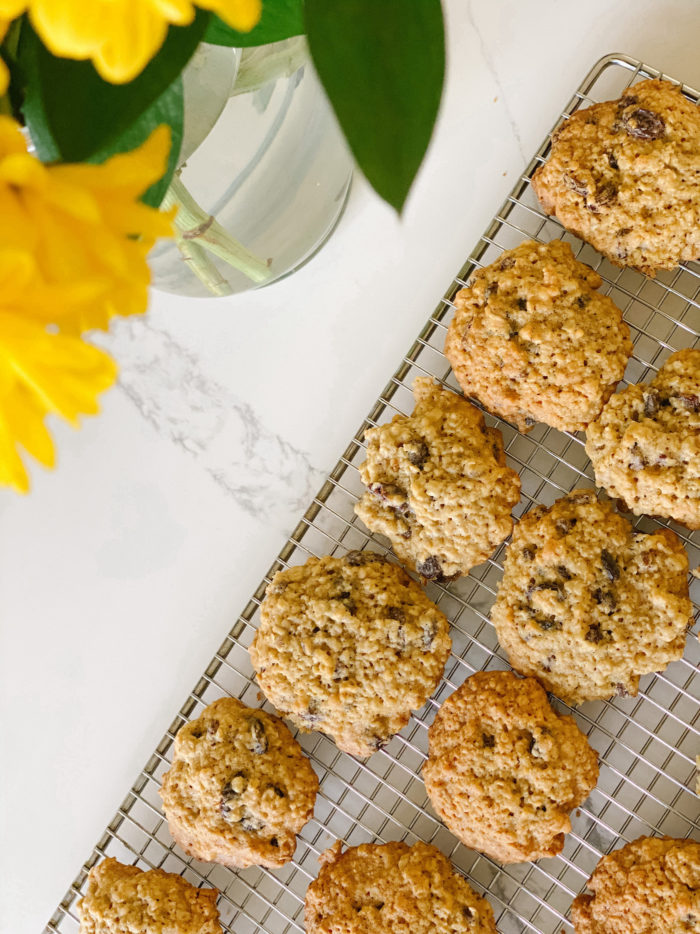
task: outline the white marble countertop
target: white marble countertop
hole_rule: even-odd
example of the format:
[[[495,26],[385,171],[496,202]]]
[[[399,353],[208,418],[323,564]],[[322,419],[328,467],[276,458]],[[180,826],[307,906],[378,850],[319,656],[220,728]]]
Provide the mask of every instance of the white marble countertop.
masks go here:
[[[110,344],[121,365],[121,384],[104,398],[103,413],[78,432],[57,428],[60,465],[54,473],[34,471],[34,490],[27,499],[0,493],[0,932],[7,934],[40,931],[178,708],[405,351],[572,92],[598,57],[613,51],[624,51],[693,85],[700,86],[700,8],[695,0],[446,0],[449,42],[447,87],[435,138],[401,221],[358,179],[339,227],[323,250],[293,277],[255,293],[198,302],[154,293],[148,319],[118,322]]]

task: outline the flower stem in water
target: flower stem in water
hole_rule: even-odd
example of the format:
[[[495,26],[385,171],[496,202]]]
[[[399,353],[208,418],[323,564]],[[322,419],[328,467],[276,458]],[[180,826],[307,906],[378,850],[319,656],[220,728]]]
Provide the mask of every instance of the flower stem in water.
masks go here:
[[[256,283],[261,283],[270,278],[270,260],[265,261],[248,250],[245,246],[235,239],[210,215],[206,214],[194,199],[176,173],[163,200],[162,207],[166,210],[176,205],[178,211],[175,219],[176,242],[190,268],[214,294],[229,294],[232,290],[205,252],[212,253]]]

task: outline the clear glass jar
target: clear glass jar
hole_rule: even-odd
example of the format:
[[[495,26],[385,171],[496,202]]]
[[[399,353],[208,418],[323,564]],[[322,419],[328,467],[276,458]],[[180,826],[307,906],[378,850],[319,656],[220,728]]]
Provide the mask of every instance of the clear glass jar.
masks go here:
[[[335,227],[346,201],[352,177],[352,158],[308,57],[305,38],[299,37],[245,51],[202,45],[185,73],[185,126],[181,166],[174,178],[163,206],[178,205],[176,240],[161,242],[149,257],[155,287],[188,296],[226,295],[268,284],[298,269],[317,251]]]

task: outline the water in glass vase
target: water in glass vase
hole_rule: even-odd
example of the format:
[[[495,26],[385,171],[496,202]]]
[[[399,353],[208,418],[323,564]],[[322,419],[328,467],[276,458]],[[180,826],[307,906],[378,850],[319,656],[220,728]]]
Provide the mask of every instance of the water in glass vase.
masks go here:
[[[292,272],[310,258],[330,234],[342,212],[351,181],[352,159],[308,57],[305,40],[301,37],[244,51],[209,48],[188,69],[185,79],[185,136],[182,153],[185,160],[176,174],[163,206],[177,205],[176,240],[163,242],[150,256],[154,285],[163,290],[190,296],[226,295],[265,285]],[[203,129],[202,117],[205,109],[214,116]]]

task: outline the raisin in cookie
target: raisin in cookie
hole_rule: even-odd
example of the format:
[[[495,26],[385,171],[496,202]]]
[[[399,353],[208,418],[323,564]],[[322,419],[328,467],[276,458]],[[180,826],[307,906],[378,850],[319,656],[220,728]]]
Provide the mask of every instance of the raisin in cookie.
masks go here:
[[[196,888],[180,876],[158,869],[143,871],[134,865],[124,865],[112,858],[107,858],[89,871],[86,894],[76,907],[80,918],[80,934],[142,934],[222,934],[216,902],[218,892],[212,888]]]
[[[372,755],[409,721],[410,712],[422,706],[440,681],[451,644],[447,619],[403,570],[375,553],[354,551],[343,557],[311,557],[305,564],[278,572],[270,583],[260,609],[260,625],[249,651],[257,680],[268,699],[301,730],[319,730],[332,737],[340,749],[361,757]]]
[[[593,894],[579,894],[572,904],[571,915],[576,934],[691,934],[700,932],[700,844],[687,839],[642,837],[601,858],[587,885]]]
[[[568,229],[591,244],[617,266],[631,266],[653,277],[658,269],[669,269],[700,256],[700,110],[682,95],[679,88],[662,80],[647,80],[629,88],[621,99],[598,104],[574,113],[553,136],[550,157],[533,175],[532,185],[546,212],[555,216]]]
[[[447,826],[464,844],[506,864],[554,856],[563,849],[564,835],[571,830],[569,813],[584,801],[598,780],[597,755],[571,717],[558,715],[550,706],[545,691],[533,678],[522,679],[507,671],[479,672],[467,679],[443,704],[429,730],[429,757],[422,769],[426,789],[433,806]]]
[[[389,538],[399,559],[426,579],[445,580],[456,578],[487,559],[512,530],[511,509],[519,500],[520,483],[518,475],[506,465],[501,433],[496,428],[487,428],[481,412],[463,398],[436,385],[430,378],[417,378],[414,384],[415,409],[411,416],[396,415],[389,424],[366,430],[367,459],[360,469],[361,479],[368,489],[354,509],[368,528]]]
[[[621,312],[610,298],[595,291],[603,282],[596,272],[576,260],[569,245],[558,240],[544,245],[531,240],[503,254],[496,262],[475,273],[466,287],[455,296],[455,313],[446,338],[445,353],[465,394],[476,398],[490,411],[514,423],[524,433],[538,421],[567,432],[581,430],[596,417],[622,377],[633,346]]]
[[[526,675],[534,675],[551,691],[570,704],[618,695],[636,695],[640,675],[664,669],[671,661],[681,658],[692,608],[688,596],[688,557],[677,535],[665,528],[648,534],[638,532],[607,502],[599,502],[593,490],[577,490],[559,500],[551,507],[538,507],[527,513],[515,528],[491,617],[500,640],[514,668]]]
[[[401,931],[416,934],[497,934],[492,908],[486,900],[475,893],[466,880],[455,872],[447,858],[433,846],[420,842],[410,846],[402,842],[392,842],[384,845],[366,844],[349,848],[342,854],[342,842],[338,841],[320,856],[321,868],[318,878],[308,887],[305,903],[305,924],[308,934],[394,934]]]
[[[255,865],[279,867],[292,858],[296,845],[296,835],[312,815],[319,781],[310,763],[284,723],[276,717],[262,710],[248,708],[234,698],[222,698],[209,705],[198,718],[182,727],[176,735],[172,767],[164,776],[160,794],[172,836],[187,853],[202,861],[216,862],[235,869]]]
[[[585,450],[592,462],[597,482],[613,497],[620,498],[635,515],[654,514],[675,520],[691,529],[700,529],[700,350],[687,349],[672,354],[649,385],[633,384],[609,400],[598,419],[589,425]]]

